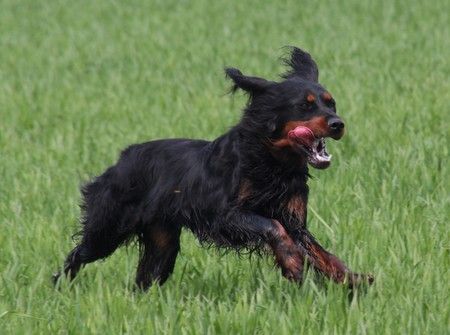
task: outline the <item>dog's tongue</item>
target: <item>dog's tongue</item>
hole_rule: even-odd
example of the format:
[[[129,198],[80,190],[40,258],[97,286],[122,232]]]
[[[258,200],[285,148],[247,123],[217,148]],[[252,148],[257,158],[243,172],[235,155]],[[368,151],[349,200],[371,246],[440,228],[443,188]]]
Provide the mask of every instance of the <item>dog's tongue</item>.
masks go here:
[[[301,126],[299,126],[294,129],[290,131],[289,130],[288,136],[290,139],[300,141],[309,146],[310,146],[314,143],[315,139],[315,137],[312,131],[312,130],[307,127]]]

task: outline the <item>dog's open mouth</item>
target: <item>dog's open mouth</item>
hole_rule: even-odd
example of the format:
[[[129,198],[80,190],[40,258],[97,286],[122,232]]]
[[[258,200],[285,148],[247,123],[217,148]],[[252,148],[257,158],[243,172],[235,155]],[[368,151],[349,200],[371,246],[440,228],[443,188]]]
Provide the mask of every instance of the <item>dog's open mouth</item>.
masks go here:
[[[319,169],[323,169],[327,168],[330,164],[331,160],[331,155],[329,155],[326,149],[326,143],[324,138],[319,138],[314,141],[313,145],[308,148],[308,163],[314,167]]]
[[[319,169],[323,169],[327,168],[330,164],[331,160],[331,155],[329,155],[326,149],[326,145],[324,137],[318,138],[317,139],[311,129],[301,126],[299,126],[294,129],[290,131],[288,135],[291,140],[295,143],[295,149],[304,153],[307,155],[307,159],[309,164],[315,168]]]

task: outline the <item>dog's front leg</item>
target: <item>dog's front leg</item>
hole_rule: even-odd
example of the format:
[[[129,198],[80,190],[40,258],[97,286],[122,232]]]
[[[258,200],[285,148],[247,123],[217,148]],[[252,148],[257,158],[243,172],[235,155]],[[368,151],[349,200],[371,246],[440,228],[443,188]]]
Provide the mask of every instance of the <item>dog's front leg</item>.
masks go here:
[[[306,255],[304,255],[279,221],[267,218],[251,213],[244,213],[239,211],[231,213],[214,224],[217,228],[209,232],[209,237],[219,245],[233,247],[250,246],[261,243],[269,245],[274,254],[277,265],[281,268],[283,276],[292,281],[301,282],[303,274],[303,263]]]
[[[297,242],[307,255],[307,258],[310,264],[318,271],[338,283],[347,283],[351,288],[363,283],[373,284],[372,283],[374,279],[371,275],[352,272],[339,258],[325,250],[315,239],[309,231],[305,228],[302,228],[297,236]]]
[[[286,209],[287,216],[283,220],[289,223],[288,225],[290,234],[296,243],[306,256],[307,261],[313,266],[315,270],[321,273],[339,283],[347,283],[352,287],[362,283],[367,283],[371,284],[374,280],[373,276],[368,274],[361,274],[352,272],[339,258],[325,250],[316,240],[306,227],[307,215],[307,202],[305,197],[293,197],[289,202]]]

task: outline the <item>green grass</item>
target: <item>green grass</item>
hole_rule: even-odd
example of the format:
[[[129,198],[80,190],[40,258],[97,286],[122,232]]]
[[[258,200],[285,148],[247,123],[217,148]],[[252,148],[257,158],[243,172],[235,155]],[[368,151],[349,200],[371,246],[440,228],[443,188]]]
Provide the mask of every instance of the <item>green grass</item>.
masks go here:
[[[152,333],[185,334],[446,334],[450,332],[449,181],[450,77],[449,1],[441,0],[431,2],[397,1],[334,1],[300,2],[213,1],[28,1],[6,0],[0,2],[0,330],[2,334]],[[165,137],[216,138],[238,120],[245,100],[241,95],[232,98],[224,94],[228,88],[222,69],[226,65],[236,66],[246,73],[275,79],[282,68],[278,61],[283,45],[298,45],[310,51],[319,63],[322,81],[337,99],[339,112],[348,125],[348,133],[341,142],[328,144],[335,158],[331,169],[312,173],[310,206],[320,217],[310,212],[310,228],[324,245],[349,263],[353,269],[375,273],[377,283],[364,294],[360,292],[349,302],[345,288],[331,283],[322,284],[309,277],[301,288],[282,279],[269,258],[243,257],[202,249],[189,233],[183,233],[182,250],[173,276],[162,288],[154,287],[146,294],[134,294],[132,286],[137,255],[135,248],[121,249],[104,262],[88,266],[71,285],[64,281],[60,290],[53,289],[49,278],[73,245],[70,236],[77,230],[79,185],[115,161],[119,151],[130,143]]]

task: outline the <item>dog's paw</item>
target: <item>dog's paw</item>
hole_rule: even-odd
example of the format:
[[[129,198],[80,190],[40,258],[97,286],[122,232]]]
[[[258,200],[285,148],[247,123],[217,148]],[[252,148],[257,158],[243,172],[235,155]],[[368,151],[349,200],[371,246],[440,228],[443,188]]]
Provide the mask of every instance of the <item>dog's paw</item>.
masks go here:
[[[373,275],[371,274],[351,273],[350,272],[347,276],[347,282],[349,287],[351,288],[355,288],[361,286],[373,285],[375,279]]]
[[[285,270],[282,271],[283,276],[290,281],[295,282],[301,285],[303,282],[303,271],[299,269],[295,271]]]
[[[61,276],[61,272],[57,272],[53,274],[51,278],[53,284],[55,287],[58,283]]]

